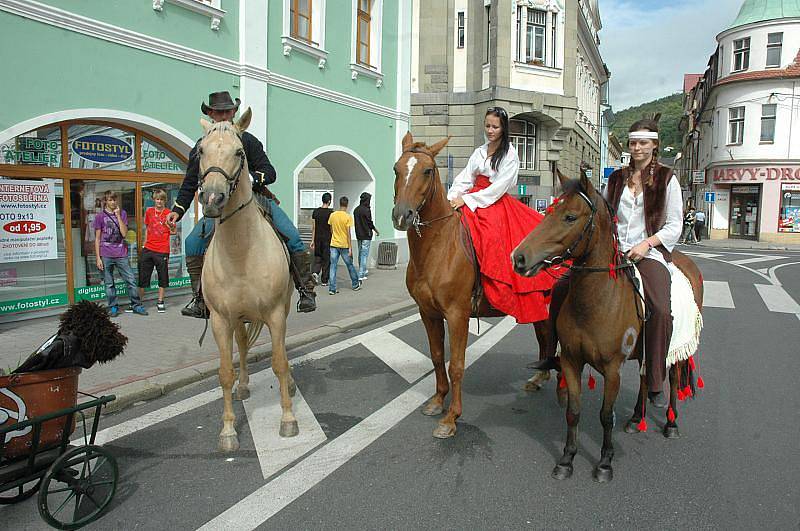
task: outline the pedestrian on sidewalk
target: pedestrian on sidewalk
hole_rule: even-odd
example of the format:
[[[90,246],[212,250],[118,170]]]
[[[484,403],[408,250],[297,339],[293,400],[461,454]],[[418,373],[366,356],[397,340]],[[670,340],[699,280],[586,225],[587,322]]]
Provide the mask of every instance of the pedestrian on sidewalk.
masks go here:
[[[208,311],[203,298],[201,287],[201,274],[204,261],[204,256],[215,230],[215,221],[211,218],[203,217],[197,223],[185,240],[185,251],[187,271],[190,277],[193,299],[181,311],[182,315],[191,317],[202,318],[208,318]]]
[[[311,276],[311,255],[302,241],[298,229],[284,211],[279,207],[279,203],[267,187],[276,181],[276,171],[270,162],[260,141],[251,133],[244,131],[241,135],[241,139],[254,193],[267,197],[266,206],[274,228],[286,242],[290,255],[289,260],[299,298],[297,311],[302,313],[315,311],[316,305],[314,289],[315,285]],[[169,219],[174,223],[178,222],[185,213],[192,202],[199,187],[200,179],[199,158],[196,145],[190,152],[186,173]],[[214,123],[231,122],[238,111],[241,102],[238,97],[234,102],[227,90],[209,94],[209,103],[201,102],[201,112],[209,117]]]
[[[351,229],[354,225],[353,216],[347,213],[349,201],[348,197],[342,196],[339,202],[339,209],[331,214],[329,219],[332,235],[330,249],[329,295],[334,295],[339,292],[336,288],[336,277],[339,258],[341,256],[347,268],[352,284],[352,289],[356,291],[360,290],[362,281],[358,279],[357,273],[352,261],[352,246]]]
[[[697,240],[695,236],[695,211],[694,207],[690,207],[684,216],[683,225],[683,235],[681,239],[681,243],[686,244],[696,244]],[[687,241],[691,239],[691,242]]]
[[[314,209],[312,213],[312,229],[311,248],[314,254],[314,262],[312,270],[312,277],[315,283],[320,284],[324,286],[328,285],[330,269],[330,256],[331,228],[328,222],[333,211],[330,207],[332,200],[332,196],[329,192],[325,192],[322,196],[322,205]]]
[[[127,232],[127,214],[125,210],[120,208],[118,204],[118,194],[114,191],[109,190],[104,193],[102,211],[94,217],[95,240],[94,242],[97,267],[103,274],[109,312],[112,317],[117,317],[120,312],[118,305],[116,287],[114,281],[114,269],[118,270],[123,280],[127,285],[130,302],[129,311],[141,315],[148,315],[142,304],[128,257],[128,247],[124,237]]]
[[[705,223],[706,215],[704,211],[700,210],[695,213],[695,230],[696,240],[698,244],[702,239],[705,228]]]
[[[165,207],[167,195],[163,189],[154,189],[152,196],[155,206],[147,208],[144,218],[146,233],[145,243],[139,261],[139,286],[140,298],[144,300],[144,290],[149,286],[153,270],[156,269],[158,280],[158,289],[157,310],[160,314],[165,312],[165,305],[164,301],[165,291],[168,286],[169,278],[168,266],[170,249],[170,236],[178,231],[175,224],[169,220],[170,210]]]
[[[359,252],[359,264],[358,277],[360,281],[366,280],[368,273],[368,260],[373,231],[378,236],[380,236],[379,232],[373,222],[370,207],[371,194],[367,192],[363,192],[360,197],[360,205],[354,210],[355,230]]]

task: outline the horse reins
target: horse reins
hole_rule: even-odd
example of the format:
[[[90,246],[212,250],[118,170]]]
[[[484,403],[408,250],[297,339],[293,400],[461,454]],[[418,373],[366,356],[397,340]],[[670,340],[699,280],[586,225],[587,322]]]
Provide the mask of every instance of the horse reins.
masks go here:
[[[432,178],[428,185],[428,188],[421,203],[414,209],[414,214],[411,223],[417,234],[421,238],[422,236],[421,229],[429,226],[436,222],[453,216],[455,212],[454,210],[445,215],[424,222],[421,218],[421,211],[430,197],[432,197],[434,189],[434,181]],[[434,162],[433,166],[435,173],[435,179],[438,180],[439,176],[438,169],[435,162],[435,158],[430,154],[424,151],[415,148],[415,149],[405,151],[402,153],[414,153],[423,154],[429,157]]]

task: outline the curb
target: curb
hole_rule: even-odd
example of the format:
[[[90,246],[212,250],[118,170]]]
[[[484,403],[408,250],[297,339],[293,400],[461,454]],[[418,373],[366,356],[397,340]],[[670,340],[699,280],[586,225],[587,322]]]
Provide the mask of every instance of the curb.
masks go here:
[[[167,394],[186,386],[218,374],[219,360],[200,362],[192,366],[173,370],[140,380],[120,385],[103,391],[102,395],[116,394],[116,400],[108,404],[103,410],[103,414],[113,413],[124,409],[139,402],[150,400]],[[412,300],[393,304],[381,309],[368,311],[354,316],[287,337],[286,342],[287,352],[314,342],[329,338],[339,334],[370,325],[415,308],[417,304]],[[271,341],[251,348],[247,360],[251,363],[268,359],[271,354]],[[238,356],[234,355],[234,366],[238,366]],[[94,409],[88,416],[93,416]]]

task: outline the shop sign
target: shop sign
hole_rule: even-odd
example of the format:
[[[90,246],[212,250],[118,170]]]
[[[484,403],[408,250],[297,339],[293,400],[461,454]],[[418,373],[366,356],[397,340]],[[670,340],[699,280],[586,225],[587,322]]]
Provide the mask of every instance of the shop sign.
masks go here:
[[[800,182],[800,166],[751,166],[721,167],[713,168],[713,182],[762,182],[779,181],[783,182],[792,181],[796,181]]]
[[[82,158],[100,164],[114,164],[126,161],[133,156],[133,147],[123,140],[115,137],[104,135],[87,135],[74,140],[71,145],[73,152]]]
[[[547,199],[536,199],[535,206],[536,204],[536,210],[541,213],[541,212],[545,212],[545,211],[547,207]]]
[[[8,314],[27,311],[47,309],[48,308],[66,305],[68,302],[66,293],[60,293],[46,296],[6,301],[0,301],[0,315]]]
[[[148,149],[142,148],[142,167],[143,171],[152,171],[181,173],[184,171],[182,167],[170,158],[168,154],[163,151],[156,149]]]
[[[16,149],[12,149],[4,144],[2,154],[3,162],[7,164],[20,164],[54,166],[60,166],[61,150],[60,142],[32,137],[26,137],[22,136],[16,138]]]
[[[701,170],[699,171],[693,171],[692,176],[693,174],[693,178],[692,183],[695,184],[705,184],[706,180],[705,175],[705,171]]]
[[[7,180],[0,183],[0,263],[11,263],[29,261],[48,260],[58,258],[54,183],[46,181],[29,181]]]
[[[74,297],[76,302],[84,300],[95,301],[104,299],[106,295],[104,283],[99,285],[85,286],[74,289]],[[169,288],[181,288],[191,285],[190,277],[186,276],[187,277],[171,278],[169,282]],[[123,281],[117,281],[114,285],[119,296],[123,296],[127,294],[127,284]],[[146,291],[155,291],[158,287],[157,280],[153,280]]]
[[[731,193],[740,194],[758,194],[759,190],[758,187],[748,186],[732,186],[731,189]]]

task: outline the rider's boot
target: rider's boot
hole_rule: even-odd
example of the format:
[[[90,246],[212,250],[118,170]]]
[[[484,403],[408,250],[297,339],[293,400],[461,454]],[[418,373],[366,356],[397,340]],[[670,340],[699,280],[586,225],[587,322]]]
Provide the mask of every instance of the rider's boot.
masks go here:
[[[311,275],[311,253],[307,250],[291,254],[291,262],[295,273],[294,278],[295,282],[295,286],[298,291],[299,299],[297,307],[297,311],[302,313],[311,312],[316,310],[316,305],[314,289],[315,285]]]
[[[189,317],[204,318],[208,317],[208,311],[203,299],[201,287],[201,275],[204,256],[192,256],[186,257],[187,270],[189,274],[193,295],[193,299],[181,310],[181,314]]]

